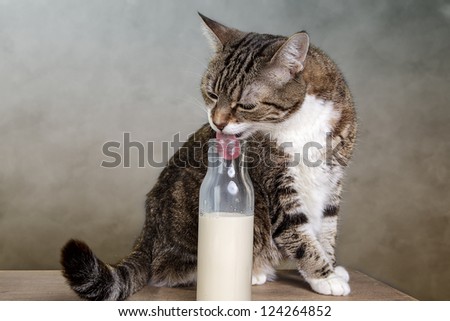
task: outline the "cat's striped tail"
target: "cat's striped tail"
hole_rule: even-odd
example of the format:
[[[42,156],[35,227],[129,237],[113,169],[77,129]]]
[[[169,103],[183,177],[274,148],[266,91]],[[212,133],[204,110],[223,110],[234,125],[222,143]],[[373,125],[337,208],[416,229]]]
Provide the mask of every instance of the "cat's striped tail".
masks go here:
[[[88,246],[84,242],[71,239],[63,248],[61,254],[61,263],[63,267],[63,274],[67,279],[70,286],[81,298],[89,300],[124,300],[131,295],[145,286],[150,281],[151,258],[149,249],[141,249],[142,245],[135,248],[133,252],[116,265],[110,265],[106,264],[97,258]]]

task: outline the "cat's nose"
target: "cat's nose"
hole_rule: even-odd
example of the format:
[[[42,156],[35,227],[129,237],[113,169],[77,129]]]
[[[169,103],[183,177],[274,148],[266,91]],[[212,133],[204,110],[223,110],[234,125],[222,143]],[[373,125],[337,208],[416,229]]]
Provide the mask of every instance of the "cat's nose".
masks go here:
[[[225,128],[229,122],[230,118],[230,114],[228,110],[224,110],[221,108],[214,108],[212,111],[212,121],[217,128],[222,131]]]
[[[216,127],[220,130],[222,131],[226,126],[227,124],[227,122],[221,122],[219,123],[213,122]]]

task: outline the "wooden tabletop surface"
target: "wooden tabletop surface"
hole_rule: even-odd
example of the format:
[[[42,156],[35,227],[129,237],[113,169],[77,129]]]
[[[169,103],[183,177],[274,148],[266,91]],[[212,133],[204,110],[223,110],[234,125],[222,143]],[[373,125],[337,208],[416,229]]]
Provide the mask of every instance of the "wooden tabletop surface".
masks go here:
[[[352,291],[349,296],[343,297],[324,296],[314,293],[297,272],[293,270],[282,270],[277,273],[278,277],[276,281],[270,282],[260,286],[252,286],[252,299],[256,301],[283,301],[304,300],[309,301],[324,300],[416,300],[411,297],[358,271],[350,271],[350,284]],[[73,300],[80,300],[66,283],[60,271],[52,270],[46,271],[0,271],[0,300],[45,300],[50,301]],[[182,300],[195,300],[196,295],[195,287],[171,288],[160,288],[148,286],[132,296],[129,300],[162,301],[171,300],[175,301]]]

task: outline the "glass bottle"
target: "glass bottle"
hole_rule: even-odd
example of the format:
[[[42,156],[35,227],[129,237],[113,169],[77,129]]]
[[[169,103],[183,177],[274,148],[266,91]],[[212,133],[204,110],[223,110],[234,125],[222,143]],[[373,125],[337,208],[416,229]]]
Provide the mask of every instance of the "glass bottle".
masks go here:
[[[208,159],[208,169],[200,190],[198,255],[197,278],[197,300],[251,300],[251,279],[253,248],[254,196],[253,186],[247,171],[243,150],[243,142],[233,137],[222,136],[209,140]]]

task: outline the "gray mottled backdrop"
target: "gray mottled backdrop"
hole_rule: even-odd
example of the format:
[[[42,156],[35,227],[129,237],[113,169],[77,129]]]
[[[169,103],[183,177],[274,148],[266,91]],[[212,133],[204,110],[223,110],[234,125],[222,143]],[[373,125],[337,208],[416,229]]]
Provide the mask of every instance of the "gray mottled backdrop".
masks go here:
[[[143,223],[145,194],[152,187],[161,169],[150,166],[138,168],[137,148],[133,149],[130,168],[105,169],[99,166],[102,160],[112,160],[102,155],[102,145],[108,141],[122,142],[124,132],[130,133],[132,141],[155,141],[154,161],[161,161],[161,141],[170,141],[178,131],[183,139],[206,121],[199,92],[199,81],[210,53],[207,43],[201,33],[197,10],[227,24],[244,30],[288,35],[305,28],[310,34],[312,41],[331,55],[340,65],[355,95],[360,119],[360,142],[348,175],[341,220],[338,252],[340,263],[364,272],[421,299],[450,299],[450,176],[449,107],[450,1],[339,1],[335,0],[275,1],[250,1],[30,0],[0,0],[0,269],[59,269],[59,249],[68,238],[75,237],[87,241],[101,258],[111,263],[126,255]]]

